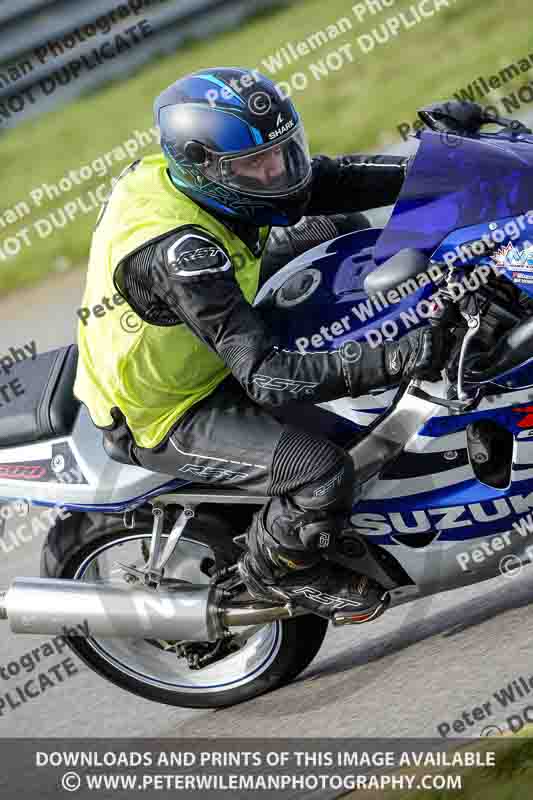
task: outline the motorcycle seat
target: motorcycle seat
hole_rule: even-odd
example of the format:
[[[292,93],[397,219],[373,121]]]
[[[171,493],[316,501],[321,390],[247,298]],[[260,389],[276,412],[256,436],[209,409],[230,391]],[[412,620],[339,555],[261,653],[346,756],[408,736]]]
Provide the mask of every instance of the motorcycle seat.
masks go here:
[[[70,435],[80,404],[73,392],[77,364],[78,350],[76,344],[39,354],[35,359],[27,358],[18,362],[12,367],[7,375],[0,375],[0,383],[4,388],[4,392],[0,396],[0,447],[9,447],[62,436]]]

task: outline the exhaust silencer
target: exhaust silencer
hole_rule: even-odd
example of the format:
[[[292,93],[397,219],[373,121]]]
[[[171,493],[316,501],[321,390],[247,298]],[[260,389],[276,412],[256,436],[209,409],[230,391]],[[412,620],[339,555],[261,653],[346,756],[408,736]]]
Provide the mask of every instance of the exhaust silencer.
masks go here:
[[[8,619],[11,630],[15,633],[38,634],[67,634],[74,629],[77,635],[108,637],[126,637],[192,641],[215,641],[225,633],[219,617],[220,591],[210,586],[186,584],[172,589],[154,590],[146,587],[135,588],[105,583],[90,583],[77,580],[37,578],[16,578],[7,591],[0,593],[0,619]]]

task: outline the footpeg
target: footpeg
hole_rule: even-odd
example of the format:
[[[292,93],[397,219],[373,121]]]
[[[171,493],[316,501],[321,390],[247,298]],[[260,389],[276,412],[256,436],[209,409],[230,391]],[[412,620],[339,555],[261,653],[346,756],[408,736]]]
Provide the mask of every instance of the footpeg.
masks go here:
[[[383,597],[381,603],[372,610],[368,612],[358,613],[337,612],[333,614],[332,619],[333,626],[338,627],[346,625],[362,624],[366,622],[373,621],[381,616],[390,604],[390,594],[387,592]]]

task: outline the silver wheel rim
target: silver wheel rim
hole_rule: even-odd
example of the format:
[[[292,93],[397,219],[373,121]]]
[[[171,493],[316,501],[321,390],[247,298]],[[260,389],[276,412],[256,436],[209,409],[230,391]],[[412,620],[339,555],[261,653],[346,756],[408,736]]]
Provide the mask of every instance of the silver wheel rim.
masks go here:
[[[255,680],[269,668],[279,652],[282,638],[282,629],[280,621],[270,624],[234,630],[239,638],[240,649],[216,662],[199,670],[191,670],[185,659],[177,657],[174,650],[163,651],[144,639],[111,639],[90,637],[85,641],[102,658],[121,672],[147,685],[165,690],[192,694],[229,691]],[[141,550],[142,539],[149,545],[151,535],[136,533],[123,536],[100,546],[90,553],[78,567],[73,578],[90,582],[100,581],[124,583],[124,571],[116,565],[117,561],[140,568],[144,566]],[[208,583],[209,579],[200,569],[201,560],[215,557],[208,545],[184,537],[180,541],[165,571],[165,576],[189,581],[193,583]]]

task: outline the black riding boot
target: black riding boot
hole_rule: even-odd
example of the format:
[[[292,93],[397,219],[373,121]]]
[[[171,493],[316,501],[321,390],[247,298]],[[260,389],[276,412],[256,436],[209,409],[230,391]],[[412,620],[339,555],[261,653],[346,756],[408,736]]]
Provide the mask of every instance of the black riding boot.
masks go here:
[[[390,601],[390,596],[383,588],[365,576],[324,560],[318,550],[314,552],[306,548],[296,530],[287,536],[283,544],[278,541],[265,529],[262,510],[256,513],[248,532],[247,542],[249,549],[239,563],[240,575],[250,594],[257,599],[276,602],[285,601],[302,607],[320,616],[330,619],[336,614],[340,614],[352,624],[359,624],[377,618],[386,608]],[[324,532],[312,530],[313,539],[320,541],[320,536],[330,537],[332,524],[330,519],[324,526]],[[300,525],[300,531],[320,527],[320,523],[315,521],[310,525]]]

